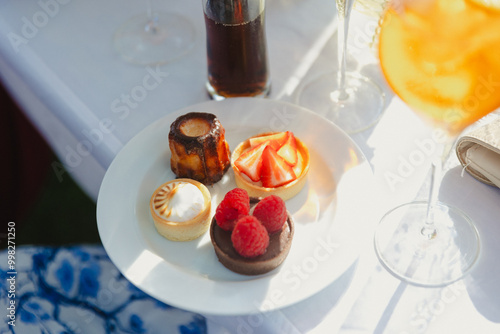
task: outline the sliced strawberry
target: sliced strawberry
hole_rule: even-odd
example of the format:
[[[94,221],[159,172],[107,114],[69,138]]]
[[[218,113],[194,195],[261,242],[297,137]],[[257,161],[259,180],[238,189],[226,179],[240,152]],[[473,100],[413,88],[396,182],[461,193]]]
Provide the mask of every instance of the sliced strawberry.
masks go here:
[[[303,171],[305,167],[305,164],[303,156],[300,154],[296,155],[298,156],[297,162],[295,166],[293,166],[293,169],[297,177],[299,177]]]
[[[288,183],[296,179],[296,176],[291,166],[286,163],[284,159],[279,156],[275,150],[269,146],[265,148],[265,149],[262,155],[261,180],[264,187],[270,188],[274,188]]]
[[[274,141],[270,144],[277,150],[286,142],[287,138],[287,132],[276,132],[278,133],[274,133],[266,135],[255,137],[250,138],[249,141],[251,147],[254,147],[258,145],[263,142],[270,141]]]
[[[297,153],[296,140],[292,132],[288,131],[287,132],[287,139],[285,143],[281,146],[277,152],[277,154],[283,158],[286,162],[292,166],[294,166],[297,164],[297,160],[298,158]]]
[[[259,145],[246,151],[238,157],[234,163],[237,168],[243,173],[249,177],[252,181],[257,182],[260,180],[261,171],[262,163],[262,156],[265,149],[269,144],[269,142],[264,142]]]

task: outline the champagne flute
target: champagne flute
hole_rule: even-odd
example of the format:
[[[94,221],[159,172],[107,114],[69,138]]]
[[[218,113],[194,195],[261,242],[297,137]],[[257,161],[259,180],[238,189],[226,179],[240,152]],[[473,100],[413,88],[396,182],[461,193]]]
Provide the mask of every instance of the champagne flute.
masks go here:
[[[448,155],[458,135],[463,129],[500,106],[500,51],[498,47],[500,43],[500,10],[491,7],[496,3],[484,0],[401,0],[397,3],[392,3],[382,22],[379,38],[379,53],[381,66],[387,81],[396,94],[418,114],[437,129],[441,129],[447,140],[441,142],[441,158],[433,163],[429,197],[428,201],[404,204],[388,212],[382,219],[375,233],[374,241],[377,254],[382,264],[394,275],[410,283],[422,286],[443,286],[463,278],[476,262],[480,248],[480,237],[472,220],[461,210],[437,201],[437,191],[439,187],[441,166]]]
[[[306,84],[298,93],[297,103],[327,117],[345,131],[349,133],[354,133],[362,131],[374,125],[379,119],[384,109],[385,99],[383,91],[370,79],[359,74],[346,71],[347,58],[347,43],[349,20],[354,0],[336,0],[338,25],[337,36],[337,70],[333,73],[326,73]]]
[[[146,0],[146,12],[130,19],[123,23],[115,33],[113,41],[114,46],[117,51],[125,60],[138,65],[160,65],[176,59],[185,54],[194,46],[195,30],[191,22],[184,17],[175,13],[154,11],[152,8],[151,0]]]

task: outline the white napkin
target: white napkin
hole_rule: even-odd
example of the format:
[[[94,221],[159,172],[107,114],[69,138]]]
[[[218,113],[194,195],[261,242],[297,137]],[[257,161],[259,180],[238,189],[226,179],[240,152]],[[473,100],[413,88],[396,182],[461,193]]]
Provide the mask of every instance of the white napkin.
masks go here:
[[[473,130],[469,133],[459,138],[456,147],[457,156],[467,172],[477,179],[487,184],[496,186],[500,188],[500,118],[497,119],[485,125],[479,127]]]

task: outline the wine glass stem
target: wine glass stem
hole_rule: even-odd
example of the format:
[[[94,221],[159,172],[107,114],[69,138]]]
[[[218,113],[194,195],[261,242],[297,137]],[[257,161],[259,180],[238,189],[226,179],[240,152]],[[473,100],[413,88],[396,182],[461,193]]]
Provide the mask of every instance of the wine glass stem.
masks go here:
[[[152,0],[146,0],[146,6],[147,6],[146,10],[147,18],[148,18],[146,26],[144,28],[146,32],[148,32],[155,33],[157,28],[158,20],[158,19],[153,13],[152,4]]]
[[[429,240],[433,239],[437,235],[438,231],[436,229],[434,219],[434,209],[438,200],[438,193],[441,183],[443,166],[448,157],[453,145],[453,139],[449,138],[443,143],[437,143],[436,148],[437,146],[435,158],[432,162],[430,185],[427,207],[426,218],[423,226],[421,232],[424,237]]]
[[[434,209],[437,202],[439,185],[441,178],[442,162],[435,158],[432,164],[430,184],[430,187],[427,206],[426,216],[423,228],[421,230],[422,235],[429,240],[433,239],[437,233],[434,222]]]
[[[337,48],[338,54],[337,58],[338,64],[338,91],[335,92],[335,98],[339,100],[345,100],[348,98],[348,94],[346,90],[346,73],[346,64],[347,42],[350,15],[354,0],[336,0],[337,15],[338,21],[337,44]]]

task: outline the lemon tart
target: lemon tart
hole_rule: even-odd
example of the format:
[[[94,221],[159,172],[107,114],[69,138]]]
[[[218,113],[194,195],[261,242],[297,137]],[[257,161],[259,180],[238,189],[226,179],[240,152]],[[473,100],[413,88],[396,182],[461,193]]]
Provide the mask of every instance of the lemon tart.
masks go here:
[[[177,179],[165,183],[155,190],[150,200],[150,210],[154,223],[155,227],[159,234],[168,239],[174,241],[189,241],[197,238],[207,231],[210,223],[211,203],[211,196],[206,186],[199,182],[191,179]]]

